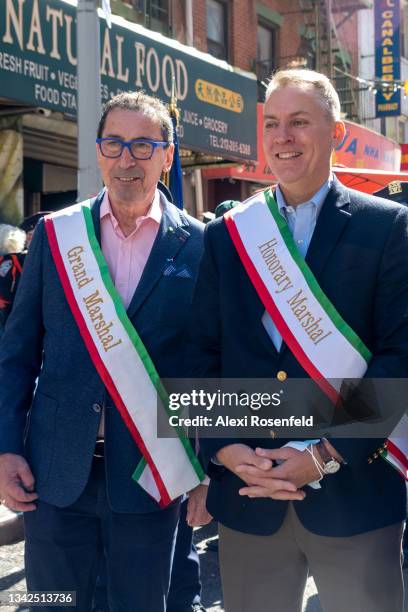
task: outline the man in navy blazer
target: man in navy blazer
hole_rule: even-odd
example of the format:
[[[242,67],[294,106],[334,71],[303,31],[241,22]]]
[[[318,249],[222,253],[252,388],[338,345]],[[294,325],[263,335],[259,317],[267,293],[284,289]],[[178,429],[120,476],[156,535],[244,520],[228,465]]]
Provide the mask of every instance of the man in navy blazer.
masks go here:
[[[339,438],[298,441],[282,448],[288,440],[260,438],[202,438],[201,447],[211,479],[207,508],[220,523],[220,560],[226,612],[257,612],[272,609],[282,612],[300,612],[308,572],[313,573],[324,612],[403,612],[403,586],[401,576],[401,534],[406,511],[404,479],[379,456],[385,439],[359,439]],[[279,183],[275,195],[279,212],[323,292],[373,355],[366,373],[367,379],[408,377],[408,217],[406,208],[344,188],[331,173],[331,152],[345,136],[338,96],[327,77],[309,70],[279,71],[271,80],[266,93],[263,136],[266,158]],[[285,343],[252,284],[223,218],[205,227],[205,248],[193,303],[189,362],[191,376],[211,378],[253,378],[278,379],[282,385],[309,376]],[[312,410],[305,400],[304,415],[309,416]],[[308,486],[322,478],[319,489]]]
[[[25,512],[27,586],[34,591],[76,591],[77,610],[89,612],[102,548],[106,552],[109,606],[112,612],[165,612],[175,534],[179,512],[179,499],[163,509],[131,478],[141,454],[106,389],[88,353],[63,290],[42,221],[36,230],[26,262],[21,284],[0,350],[0,497],[9,508]],[[109,220],[122,242],[128,237],[137,238],[138,229],[154,205],[159,213],[157,232],[141,276],[127,309],[127,315],[137,331],[161,377],[183,376],[181,347],[202,247],[202,225],[171,204],[156,188],[161,174],[170,168],[173,155],[173,128],[167,109],[160,101],[141,93],[125,93],[107,102],[100,124],[98,136],[109,139],[98,143],[97,154],[106,189],[93,200],[91,210],[96,237],[101,243],[101,204],[108,197],[112,213]],[[206,488],[201,485],[190,494],[189,524],[194,524],[207,516],[201,508]]]

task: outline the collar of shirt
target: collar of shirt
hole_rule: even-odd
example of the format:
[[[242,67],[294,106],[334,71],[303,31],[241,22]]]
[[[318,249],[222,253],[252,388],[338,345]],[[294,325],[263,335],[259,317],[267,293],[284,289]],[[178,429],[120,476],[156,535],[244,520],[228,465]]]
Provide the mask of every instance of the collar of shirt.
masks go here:
[[[278,186],[276,190],[276,198],[280,213],[285,219],[299,251],[303,257],[305,257],[310,244],[317,220],[319,214],[333,181],[332,174],[328,179],[316,193],[309,200],[294,207],[286,204],[282,192]]]
[[[153,201],[146,214],[137,218],[135,228],[129,236],[125,237],[120,227],[118,222],[113,213],[109,197],[108,191],[106,188],[100,210],[100,215],[101,223],[103,219],[109,219],[116,235],[125,240],[132,237],[137,231],[141,225],[150,219],[158,225],[160,225],[162,215],[162,211],[160,201],[160,193],[157,188],[153,200]]]
[[[331,173],[329,177],[324,183],[318,191],[308,200],[294,207],[286,204],[283,194],[278,184],[276,189],[275,196],[278,206],[280,214],[287,220],[287,212],[293,213],[296,217],[297,212],[303,209],[310,204],[316,208],[316,220],[323,204],[332,185],[333,181],[333,176]]]

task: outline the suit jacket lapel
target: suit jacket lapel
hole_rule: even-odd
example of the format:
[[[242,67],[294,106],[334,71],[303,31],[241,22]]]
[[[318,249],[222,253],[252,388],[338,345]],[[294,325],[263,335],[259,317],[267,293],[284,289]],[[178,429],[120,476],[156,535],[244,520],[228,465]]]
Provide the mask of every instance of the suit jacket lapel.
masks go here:
[[[101,206],[105,193],[105,189],[103,189],[96,197],[91,205],[91,211],[95,232],[96,238],[101,246],[101,240],[100,217],[100,210]]]
[[[335,177],[333,184],[328,194],[320,212],[308,251],[306,257],[306,261],[316,277],[319,277],[331,253],[335,248],[344,230],[351,215],[348,211],[348,205],[350,201],[349,195],[347,190]]]
[[[162,276],[165,268],[177,255],[190,236],[189,232],[185,229],[188,225],[184,217],[181,216],[178,210],[162,198],[161,201],[164,205],[162,218],[156,238],[141,278],[127,310],[128,317],[132,318],[143,303]]]

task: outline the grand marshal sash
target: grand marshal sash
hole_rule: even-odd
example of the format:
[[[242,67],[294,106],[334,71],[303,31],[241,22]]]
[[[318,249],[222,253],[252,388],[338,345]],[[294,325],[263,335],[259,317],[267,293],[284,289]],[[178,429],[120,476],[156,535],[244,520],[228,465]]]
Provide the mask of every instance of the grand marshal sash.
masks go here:
[[[165,506],[178,497],[198,485],[205,475],[187,439],[179,429],[176,437],[157,439],[157,410],[168,410],[168,397],[152,361],[133,325],[126,314],[125,308],[109,274],[108,268],[95,234],[89,200],[46,217],[45,226],[52,255],[68,302],[90,356],[132,437],[143,455],[133,477],[161,506]]]
[[[303,368],[336,405],[340,401],[339,393],[343,379],[358,379],[363,377],[372,356],[369,350],[353,330],[342,318],[320,287],[312,272],[298,250],[286,222],[280,214],[271,189],[263,193],[258,194],[227,212],[224,217],[227,228],[241,260],[252,283],[283,339]],[[386,443],[383,455],[408,481],[408,419],[405,415]]]

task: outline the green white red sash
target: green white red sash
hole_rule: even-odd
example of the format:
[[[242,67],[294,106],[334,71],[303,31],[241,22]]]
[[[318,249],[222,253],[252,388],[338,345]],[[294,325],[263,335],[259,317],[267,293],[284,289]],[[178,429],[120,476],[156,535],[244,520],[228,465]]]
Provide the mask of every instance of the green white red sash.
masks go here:
[[[303,368],[336,405],[339,401],[339,391],[343,380],[363,378],[372,355],[370,351],[337,311],[320,287],[315,277],[298,250],[286,222],[280,214],[271,189],[264,193],[258,194],[227,212],[224,217],[228,231],[252,283],[283,339]],[[405,415],[389,438],[385,458],[408,479],[408,419]]]
[[[132,477],[163,507],[184,493],[198,485],[205,476],[188,439],[178,430],[178,437],[158,439],[157,434],[157,409],[168,410],[168,397],[152,361],[134,327],[127,316],[124,305],[112,282],[107,265],[95,234],[90,207],[90,200],[73,206],[46,218],[45,225],[51,251],[67,299],[89,354],[97,370],[143,457]]]

